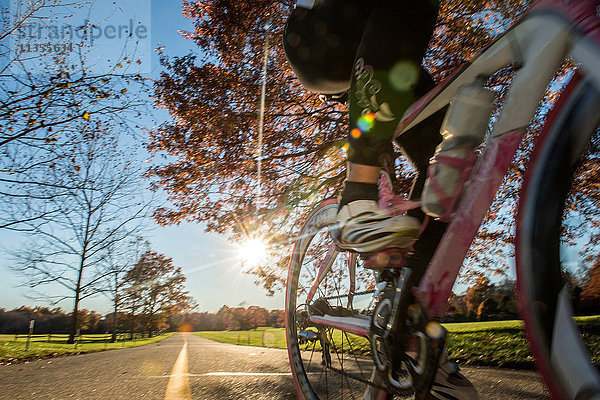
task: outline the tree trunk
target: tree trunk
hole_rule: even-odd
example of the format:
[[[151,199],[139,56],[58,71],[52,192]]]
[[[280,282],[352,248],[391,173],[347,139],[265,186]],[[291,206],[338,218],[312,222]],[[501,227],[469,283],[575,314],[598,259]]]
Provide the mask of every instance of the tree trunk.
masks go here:
[[[76,294],[74,303],[74,307],[71,318],[71,324],[69,336],[67,343],[70,344],[74,344],[75,342],[75,337],[77,332],[78,322],[78,317],[79,295],[79,291],[77,291]]]
[[[80,299],[81,291],[81,286],[83,271],[87,254],[87,242],[85,242],[80,260],[80,266],[78,272],[78,277],[75,292],[74,308],[73,312],[69,337],[67,343],[70,344],[74,344],[78,326],[78,308]],[[89,227],[89,221],[90,217],[88,214],[88,222],[86,228],[86,238],[87,236],[87,231]]]
[[[113,315],[113,323],[111,339],[111,343],[116,343],[117,331],[118,313],[117,315],[118,308],[117,301],[115,301]]]
[[[114,285],[115,283],[114,301],[113,322],[111,339],[111,343],[115,343],[116,341],[117,333],[118,311],[119,299],[118,292],[119,288],[118,283],[118,274],[115,274]]]

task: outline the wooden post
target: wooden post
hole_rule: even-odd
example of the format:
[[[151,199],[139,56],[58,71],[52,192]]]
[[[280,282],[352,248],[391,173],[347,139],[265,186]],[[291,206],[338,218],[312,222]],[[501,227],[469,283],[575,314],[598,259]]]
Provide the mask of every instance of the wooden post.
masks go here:
[[[31,338],[33,332],[35,321],[36,320],[32,320],[30,321],[28,337],[27,338],[25,351],[29,351]]]

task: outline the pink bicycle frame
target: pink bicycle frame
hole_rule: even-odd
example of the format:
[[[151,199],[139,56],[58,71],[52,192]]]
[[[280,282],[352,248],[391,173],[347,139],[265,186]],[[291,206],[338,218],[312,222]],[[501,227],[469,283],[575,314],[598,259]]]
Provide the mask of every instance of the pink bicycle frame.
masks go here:
[[[547,38],[530,49],[516,49],[521,45],[520,40],[529,40],[529,35],[538,28],[533,22],[532,27],[515,27],[471,63],[465,64],[408,109],[397,127],[396,136],[400,135],[428,117],[449,103],[461,85],[472,81],[479,75],[489,76],[502,67],[513,62],[521,62],[520,57],[536,59],[543,68],[532,62],[529,67],[521,68],[520,76],[521,82],[516,78],[503,113],[509,115],[509,120],[500,118],[486,144],[484,153],[479,157],[446,231],[420,284],[415,293],[421,304],[428,311],[430,318],[442,317],[447,307],[447,301],[464,259],[516,153],[539,101],[542,97],[549,81],[566,55],[561,49],[568,39],[562,30],[550,31]],[[570,20],[563,26],[579,28],[581,35],[600,45],[600,19],[585,18],[596,11],[596,1],[583,1],[566,5],[558,0],[539,1],[528,12],[554,14],[558,13]],[[314,296],[316,289],[331,270],[331,265],[337,253],[333,245],[319,266],[319,270],[308,296],[309,302]],[[355,257],[348,262],[351,289],[355,288]],[[359,327],[353,326],[352,332],[368,337],[368,325]],[[391,198],[390,203],[396,203],[403,207],[414,208],[414,204],[401,205],[407,201]],[[526,97],[525,104],[510,101],[515,98]]]
[[[508,170],[526,131],[529,120],[535,110],[531,104],[525,104],[526,110],[516,117],[517,123],[500,119],[489,138],[484,153],[479,158],[445,234],[419,286],[414,293],[431,317],[442,317],[447,307],[447,301],[464,259],[491,204]],[[398,136],[448,103],[460,85],[471,80],[478,75],[485,75],[505,64],[507,54],[517,55],[515,49],[521,33],[518,28],[508,32],[505,37],[487,50],[493,57],[486,57],[486,52],[472,63],[464,66],[407,110],[397,129]],[[585,1],[568,3],[555,0],[537,2],[528,13],[561,15],[567,18],[570,29],[576,28],[581,36],[600,45],[600,13],[600,7],[596,1]],[[567,41],[566,35],[558,34],[552,39],[556,52],[534,49],[525,50],[523,56],[534,58],[547,65],[546,71],[537,71],[532,68],[521,73],[521,80],[526,82],[523,86],[535,94],[530,99],[541,98],[553,71],[557,69],[565,56],[561,51],[562,43],[556,44],[560,40]],[[519,104],[507,104],[503,112],[519,114]],[[519,97],[518,88],[506,97]],[[545,75],[544,79],[535,79],[534,74]]]

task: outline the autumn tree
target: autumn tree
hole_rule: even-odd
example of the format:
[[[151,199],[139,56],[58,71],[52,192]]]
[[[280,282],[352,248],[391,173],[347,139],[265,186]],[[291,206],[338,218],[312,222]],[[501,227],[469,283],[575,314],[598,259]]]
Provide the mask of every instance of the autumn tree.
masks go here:
[[[224,0],[184,1],[184,15],[194,21],[194,29],[185,36],[198,47],[195,52],[175,58],[162,57],[163,72],[155,85],[156,102],[173,116],[173,120],[150,132],[149,149],[157,155],[167,156],[166,160],[151,168],[148,173],[154,180],[154,187],[166,191],[171,203],[155,211],[156,220],[162,224],[174,224],[184,221],[204,222],[209,230],[232,235],[235,240],[245,234],[261,235],[270,241],[276,259],[251,271],[270,294],[284,281],[289,245],[300,227],[303,214],[324,198],[337,195],[344,177],[344,157],[340,150],[346,142],[346,106],[322,100],[318,94],[307,92],[295,78],[286,61],[280,38],[294,1],[255,0],[240,2]],[[463,1],[449,0],[441,3],[437,29],[432,39],[424,65],[438,81],[489,44],[512,25],[529,5],[529,1]],[[507,271],[513,242],[517,197],[534,139],[547,113],[569,78],[574,65],[567,62],[550,87],[495,201],[487,215],[465,263],[466,276],[475,282],[481,273],[502,274]],[[597,186],[600,174],[585,174],[576,184],[576,195],[568,202],[575,207],[595,210],[600,202],[599,193],[591,193]],[[496,114],[512,78],[513,67],[507,66],[489,80],[488,85],[497,95]],[[263,77],[267,87],[263,135],[258,137],[259,101]],[[567,225],[564,240],[576,241],[581,234]],[[412,171],[401,161],[398,175],[408,180]],[[598,158],[591,157],[587,166],[589,171],[598,171]],[[267,56],[267,74],[263,76],[261,66]],[[259,153],[261,166],[260,185],[258,181]],[[590,242],[600,243],[599,236]],[[479,302],[470,309],[476,312]]]
[[[94,311],[90,311],[86,309],[82,309],[78,311],[79,329],[82,331],[95,331],[99,323],[102,318],[102,315]]]
[[[139,61],[126,52],[113,60],[112,67],[107,71],[101,72],[93,70],[97,61],[87,56],[88,43],[73,43],[74,50],[71,58],[65,53],[36,55],[15,51],[17,41],[13,40],[13,49],[7,45],[29,24],[41,24],[52,19],[52,15],[65,15],[91,6],[90,0],[77,0],[70,2],[55,0],[36,0],[32,1],[18,1],[19,7],[1,7],[5,23],[0,26],[0,57],[5,63],[0,66],[0,208],[10,207],[13,202],[30,197],[30,190],[34,185],[42,189],[46,184],[43,174],[63,157],[65,149],[77,145],[76,141],[86,139],[78,135],[84,122],[90,126],[86,129],[94,129],[93,125],[99,121],[108,121],[122,134],[128,133],[133,138],[138,127],[136,122],[145,110],[145,102],[140,93],[146,90],[146,81],[139,73]],[[20,223],[44,218],[58,210],[47,208],[37,215],[30,214],[26,217],[0,215],[0,229],[22,230]],[[61,192],[55,192],[54,197],[66,194],[73,187],[64,184]]]
[[[248,316],[249,320],[249,325],[250,329],[267,326],[267,322],[269,314],[268,310],[261,307],[255,306],[251,306],[247,308],[246,312]]]
[[[494,286],[487,277],[482,275],[478,277],[477,281],[470,287],[467,290],[465,294],[464,300],[467,306],[467,311],[469,315],[477,315],[478,308],[486,299],[490,298],[494,290]]]
[[[161,61],[165,69],[155,87],[158,104],[170,112],[175,119],[150,133],[150,148],[154,153],[170,155],[170,162],[150,169],[157,187],[167,190],[172,206],[160,208],[156,213],[157,222],[164,224],[178,223],[183,220],[205,222],[209,230],[231,233],[230,227],[237,227],[233,237],[248,229],[268,237],[272,245],[287,246],[299,226],[298,221],[304,212],[323,198],[337,194],[344,176],[344,158],[340,151],[346,140],[346,108],[338,104],[322,101],[318,95],[304,90],[287,65],[280,39],[286,19],[295,1],[256,0],[241,2],[222,0],[184,1],[184,14],[194,21],[194,30],[185,36],[196,43],[201,57],[191,54]],[[526,2],[518,1],[449,1],[442,3],[438,27],[425,63],[435,78],[440,79],[509,27],[526,7]],[[257,189],[257,131],[262,62],[265,54],[268,58],[266,106],[261,154],[262,173],[259,193]],[[284,278],[279,269],[262,266],[254,270],[258,280],[269,290]],[[282,256],[275,264],[283,268],[288,261]],[[273,253],[286,254],[282,246]]]
[[[451,291],[448,301],[448,311],[446,317],[446,321],[460,321],[465,319],[467,314],[467,307],[463,296],[458,295]]]
[[[597,261],[593,267],[589,271],[589,282],[584,290],[582,291],[580,296],[581,300],[581,309],[586,313],[592,315],[600,314],[600,261]]]
[[[477,307],[477,319],[480,321],[484,321],[497,318],[498,309],[498,304],[494,298],[490,297],[480,303],[479,307]]]
[[[269,312],[269,316],[267,322],[267,326],[274,327],[283,327],[285,324],[285,311],[283,310],[270,310]]]
[[[152,333],[166,328],[167,318],[171,315],[189,310],[194,307],[194,300],[189,296],[189,292],[185,288],[186,279],[180,268],[175,266],[171,259],[162,254],[148,250],[143,253],[138,261],[128,272],[125,278],[127,287],[127,299],[132,311],[136,312],[143,332]]]
[[[100,124],[88,125],[84,123],[80,128],[84,140],[76,140],[73,145],[61,147],[61,155],[52,166],[47,166],[43,184],[28,185],[29,196],[5,211],[24,217],[20,226],[27,239],[19,250],[13,252],[12,269],[24,277],[32,295],[55,303],[68,299],[73,301],[72,320],[69,339],[71,344],[80,324],[78,311],[82,300],[100,294],[104,289],[105,282],[113,273],[106,261],[109,251],[127,245],[129,240],[138,236],[142,232],[152,199],[140,192],[141,182],[141,172],[131,161],[131,154],[124,151],[111,131]],[[51,292],[42,289],[49,287],[56,289]]]
[[[117,336],[117,332],[120,324],[119,317],[126,302],[126,298],[127,274],[138,260],[143,252],[149,249],[149,243],[140,236],[135,238],[131,238],[126,246],[117,246],[108,248],[105,258],[108,274],[107,279],[104,280],[104,287],[101,292],[110,299],[113,309],[111,319],[111,342],[115,343]]]

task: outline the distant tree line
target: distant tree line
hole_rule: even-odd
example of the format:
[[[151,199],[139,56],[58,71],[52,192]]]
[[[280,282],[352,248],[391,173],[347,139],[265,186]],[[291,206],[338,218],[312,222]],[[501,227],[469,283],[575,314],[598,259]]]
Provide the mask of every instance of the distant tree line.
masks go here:
[[[497,283],[492,283],[489,278],[481,275],[475,282],[463,295],[452,294],[449,300],[449,307],[445,318],[447,322],[503,320],[519,318],[515,281],[507,278]],[[562,277],[568,288],[576,315],[595,315],[600,314],[600,260],[589,271],[584,268],[580,271],[572,272],[566,270],[562,272]]]
[[[115,331],[113,312],[105,315],[84,309],[79,310],[80,333],[84,334],[114,332],[139,333],[150,335],[155,332],[162,331],[195,331],[218,330],[247,330],[259,327],[283,327],[285,315],[284,310],[269,310],[256,306],[252,306],[245,308],[223,306],[217,313],[201,312],[192,312],[164,314],[154,319],[155,324],[149,324],[147,319],[140,315],[123,312],[119,312]],[[30,320],[35,320],[34,333],[52,333],[56,334],[69,332],[72,318],[71,314],[65,312],[60,308],[37,307],[33,308],[24,306],[8,311],[0,307],[0,333],[11,334],[20,334],[28,332]]]
[[[216,312],[191,312],[195,303],[183,286],[185,279],[179,268],[174,267],[170,259],[158,253],[147,250],[133,267],[120,275],[123,283],[119,285],[117,305],[114,312],[104,315],[84,309],[78,311],[79,328],[81,333],[97,333],[112,332],[114,336],[118,332],[150,334],[161,331],[249,330],[259,327],[283,327],[285,323],[285,314],[283,310],[268,310],[259,306],[239,307],[224,306]],[[502,320],[519,318],[514,280],[507,278],[493,284],[486,276],[482,276],[461,295],[452,294],[449,300],[449,307],[445,318],[446,322]],[[9,311],[0,308],[0,333],[27,333],[30,320],[35,320],[35,333],[65,333],[71,330],[72,315],[59,308],[36,307],[32,308],[23,306]],[[595,315],[600,313],[600,261],[584,273],[563,272],[563,279],[567,284],[576,314],[581,315]]]
[[[107,285],[102,292],[107,295],[113,304],[113,312],[104,316],[94,311],[79,308],[75,317],[72,312],[66,313],[60,308],[51,309],[46,307],[29,308],[25,306],[9,311],[0,308],[0,333],[22,333],[27,332],[31,320],[35,320],[35,333],[70,333],[69,343],[77,331],[84,333],[111,333],[111,341],[115,341],[118,332],[140,333],[151,335],[156,332],[169,330],[172,326],[167,322],[171,316],[191,311],[196,303],[184,286],[186,279],[179,267],[174,266],[171,259],[149,249],[146,244],[146,248],[133,265],[118,264],[119,267],[109,271],[113,277],[112,285]],[[73,321],[77,321],[76,330],[73,333]]]
[[[72,315],[65,312],[60,308],[37,307],[33,308],[24,306],[9,311],[0,308],[0,332],[9,334],[24,333],[28,331],[31,320],[35,320],[34,333],[68,333],[71,325]],[[80,309],[78,317],[80,324],[80,333],[97,333],[109,331],[108,322],[101,314],[85,309]]]
[[[259,306],[239,307],[229,307],[225,305],[216,313],[202,312],[187,313],[183,315],[175,316],[169,319],[172,330],[200,331],[215,330],[248,330],[260,327],[283,327],[285,323],[285,312],[282,310],[268,310]]]

